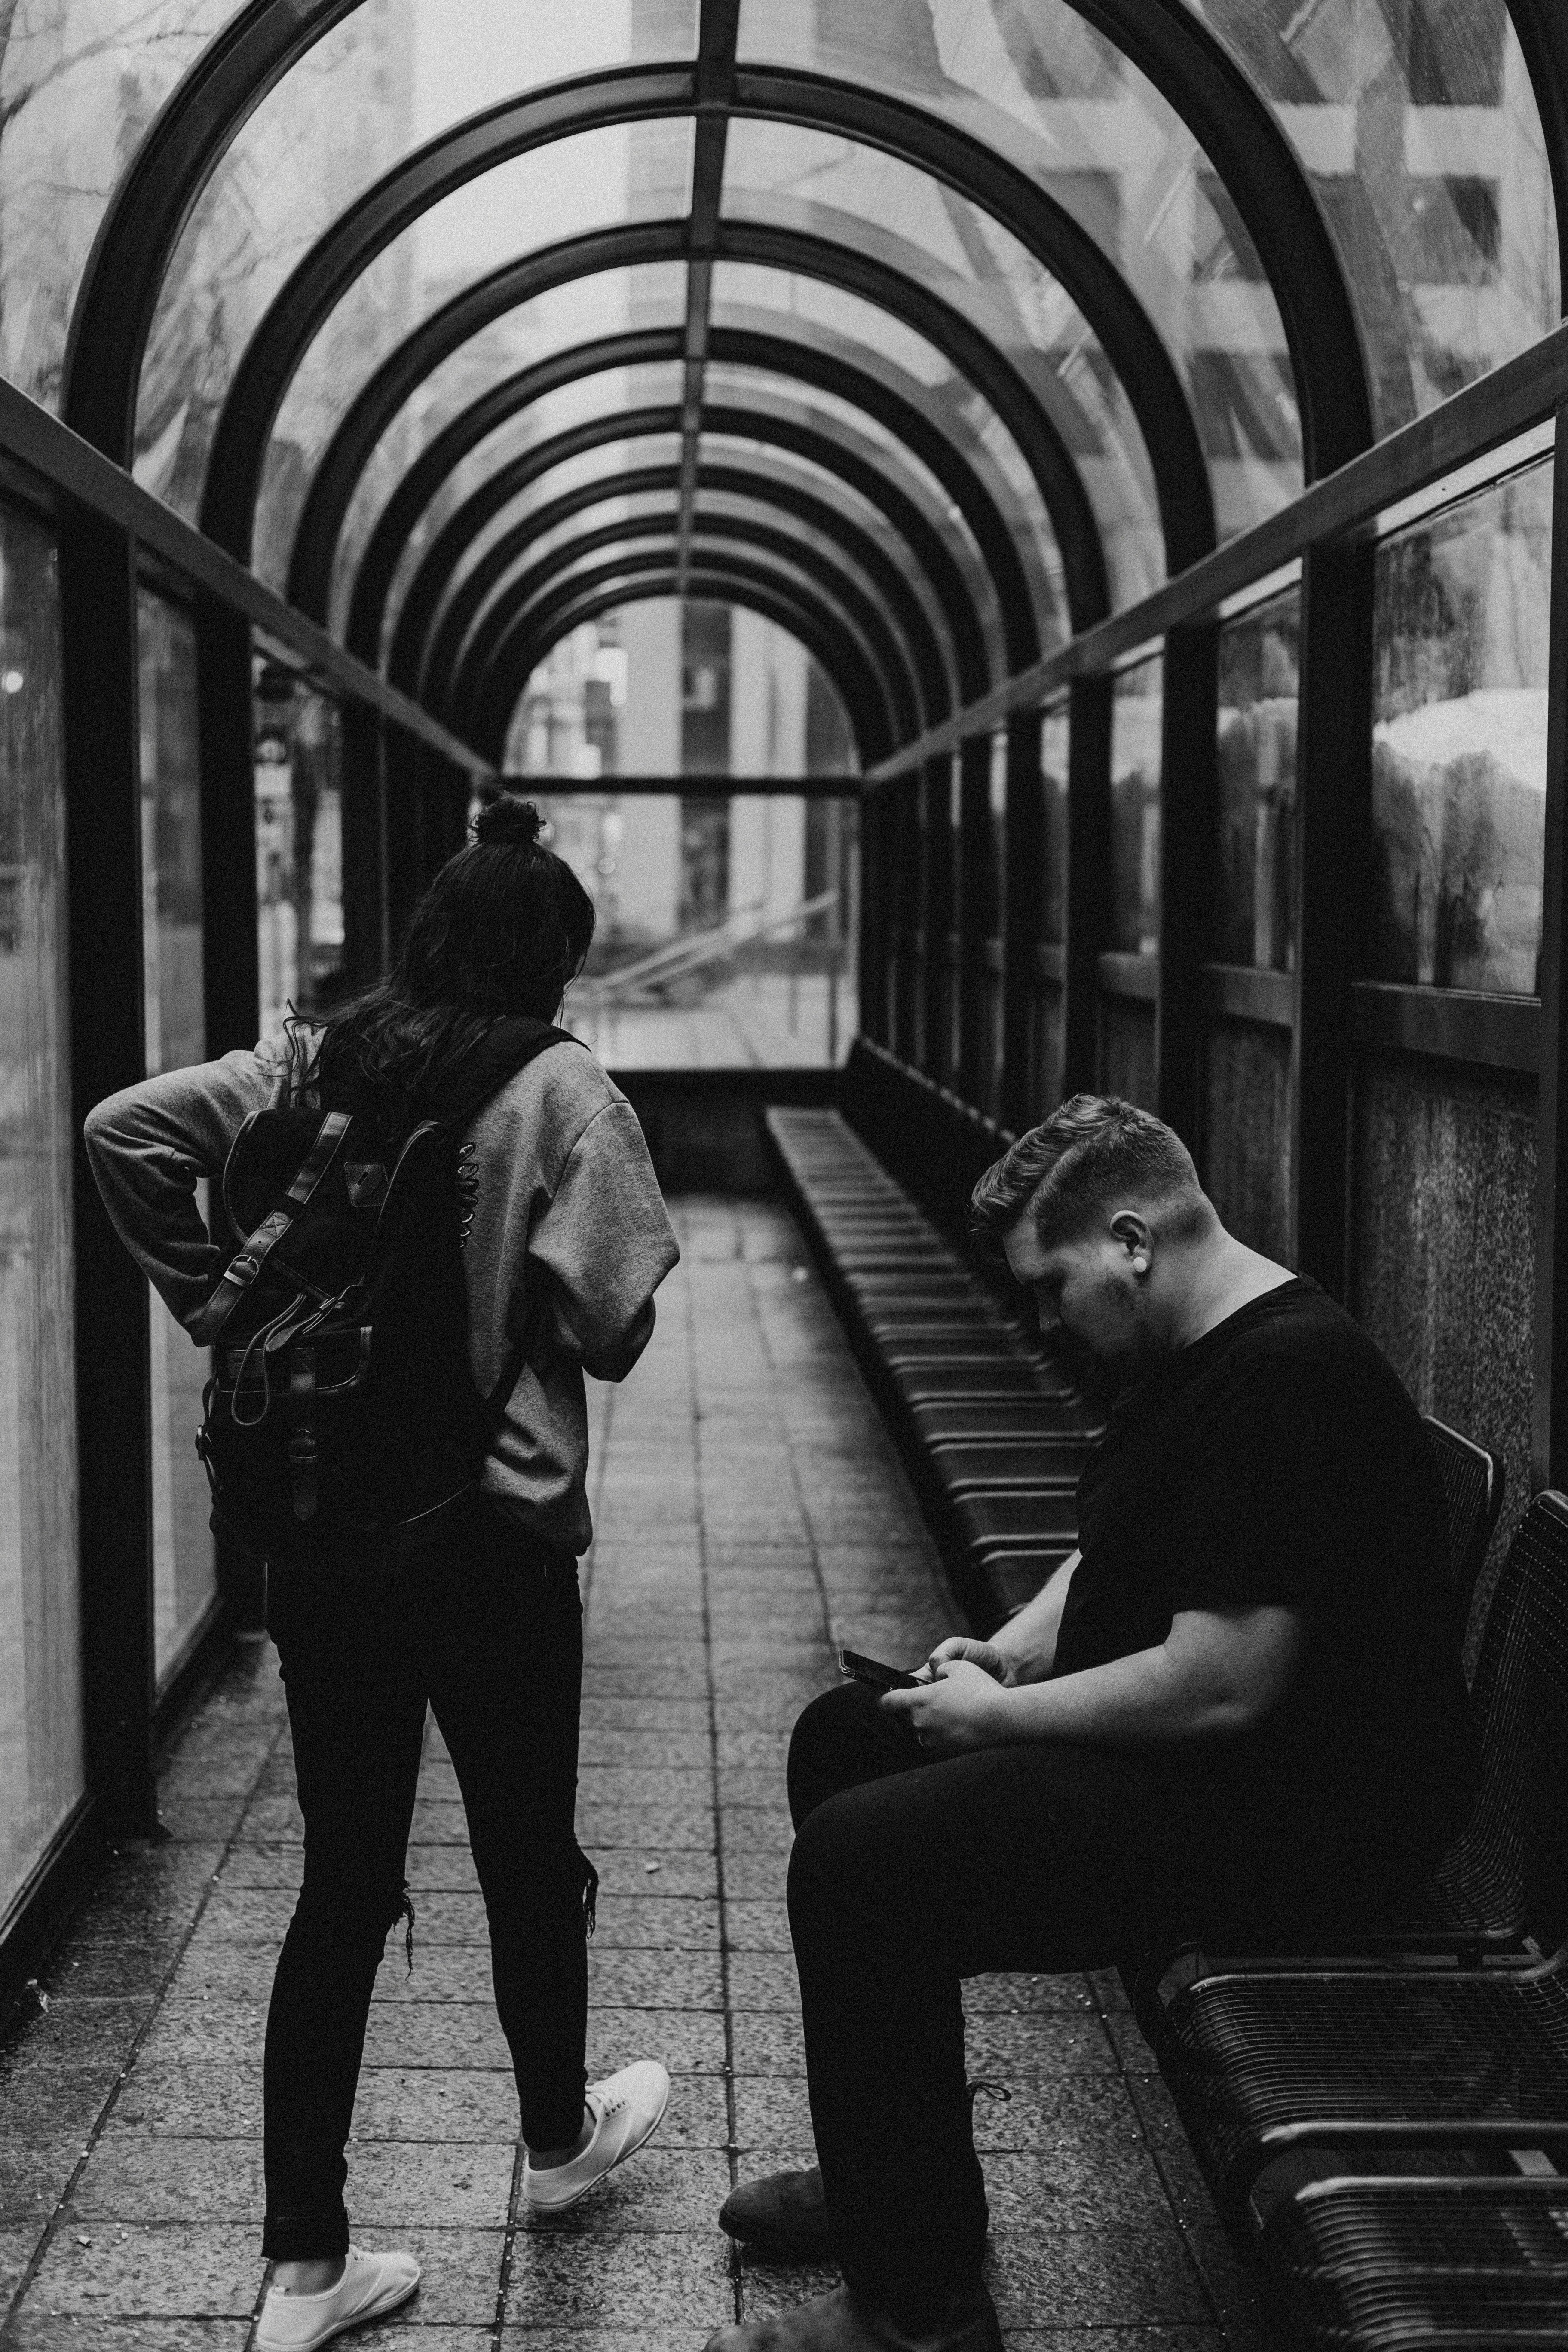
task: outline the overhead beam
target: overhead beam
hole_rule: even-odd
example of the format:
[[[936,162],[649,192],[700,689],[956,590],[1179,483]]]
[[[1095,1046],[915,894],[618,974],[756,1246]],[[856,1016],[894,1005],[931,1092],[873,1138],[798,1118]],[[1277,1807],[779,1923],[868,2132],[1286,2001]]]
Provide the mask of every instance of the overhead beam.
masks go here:
[[[820,622],[811,608],[733,574],[713,575],[694,571],[689,593],[758,612],[796,636],[820,665],[840,696],[863,769],[876,754],[874,747],[885,723],[875,685],[857,666],[846,637]],[[668,572],[637,580],[622,580],[595,591],[552,615],[538,637],[519,647],[509,675],[498,680],[492,700],[491,731],[499,761],[512,712],[531,673],[562,635],[604,612],[674,594],[676,577],[672,564]]]
[[[475,491],[437,535],[410,582],[391,642],[388,675],[407,692],[423,691],[428,642],[450,582],[476,537],[521,488],[581,447],[676,430],[676,411],[623,412],[536,446]],[[820,431],[762,412],[728,408],[709,412],[708,431],[730,433],[787,450],[844,480],[880,508],[922,562],[952,629],[962,692],[965,676],[991,677],[982,634],[966,586],[942,538],[916,505],[885,476],[878,463],[849,445],[846,427],[826,419]]]
[[[852,774],[785,776],[782,775],[605,773],[594,780],[544,773],[521,775],[508,772],[507,782],[549,798],[605,793],[616,797],[674,796],[689,799],[748,796],[837,800],[858,797],[860,779]]]
[[[921,696],[910,653],[875,601],[837,561],[784,530],[748,519],[720,517],[699,520],[693,541],[710,569],[720,558],[708,541],[741,541],[749,551],[764,553],[806,574],[860,636],[884,685],[899,740],[919,731]],[[517,575],[499,593],[474,631],[453,678],[448,707],[463,708],[475,681],[486,674],[499,644],[571,568],[602,549],[620,551],[653,537],[675,542],[679,516],[675,509],[667,513],[608,522],[567,541]]]
[[[689,572],[691,531],[711,299],[713,254],[721,206],[730,109],[733,97],[740,0],[701,0],[696,79],[697,89],[684,367],[678,571],[683,582]]]
[[[868,739],[886,749],[908,731],[906,706],[898,681],[837,596],[809,575],[803,579],[784,568],[729,549],[699,547],[691,575],[709,581],[708,594],[725,601],[725,581],[761,589],[811,617],[823,643],[838,643],[871,691],[872,700],[867,702]],[[663,549],[616,552],[601,565],[570,577],[528,604],[521,596],[505,611],[504,625],[486,648],[486,658],[467,664],[453,694],[452,709],[474,712],[474,732],[480,742],[495,738],[497,680],[510,681],[520,646],[548,635],[554,643],[556,617],[586,593],[652,575],[675,576],[674,543]],[[524,672],[510,690],[509,713],[527,679]]]
[[[1016,667],[1031,657],[1019,618],[1032,604],[1015,540],[980,475],[991,462],[982,444],[969,437],[966,419],[955,415],[950,428],[934,423],[890,366],[855,366],[839,354],[750,330],[713,328],[709,341],[711,358],[769,370],[819,388],[883,418],[957,507],[990,573]],[[386,600],[414,527],[446,479],[497,424],[529,404],[533,370],[526,370],[491,389],[451,424],[416,463],[375,526],[351,596],[347,636],[351,648],[367,660],[379,659]],[[928,581],[952,637],[959,695],[967,700],[986,691],[991,680],[984,633],[969,591],[942,536],[910,496],[890,479],[879,452],[876,463],[854,457],[843,477],[901,536]],[[435,538],[404,603],[404,616],[418,612],[417,628],[398,625],[405,652],[401,661],[395,636],[389,673],[405,686],[421,675],[422,656],[408,657],[406,650],[428,626],[468,541],[454,516]],[[330,583],[326,572],[294,576],[295,599],[321,616]],[[474,495],[486,520],[505,502],[486,485]],[[679,356],[679,331],[666,331],[666,358]],[[489,478],[500,491],[505,470]]]
[[[903,639],[927,709],[952,709],[949,661],[910,582],[891,556],[838,509],[790,482],[736,467],[706,465],[699,469],[697,489],[741,498],[762,506],[770,523],[784,514],[838,545],[873,585]],[[680,490],[682,476],[679,466],[633,467],[621,474],[600,476],[535,509],[488,547],[445,603],[420,677],[420,695],[432,709],[441,709],[469,635],[500,584],[544,534],[575,514],[608,502]]]

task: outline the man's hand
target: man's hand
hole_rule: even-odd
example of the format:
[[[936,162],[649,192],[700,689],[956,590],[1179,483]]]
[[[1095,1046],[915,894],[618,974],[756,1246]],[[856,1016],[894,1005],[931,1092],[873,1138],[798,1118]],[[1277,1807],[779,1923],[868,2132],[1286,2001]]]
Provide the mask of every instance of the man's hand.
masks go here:
[[[969,1662],[1006,1687],[1014,1687],[1018,1678],[1015,1663],[1009,1659],[994,1643],[971,1637],[953,1636],[943,1640],[931,1654],[926,1671],[932,1679],[942,1662]]]
[[[994,1675],[967,1658],[942,1658],[934,1667],[934,1680],[917,1688],[890,1690],[882,1696],[880,1706],[906,1717],[922,1746],[938,1756],[952,1756],[1004,1743],[1011,1736],[1009,1701]],[[984,1649],[984,1643],[960,1644],[966,1649]]]

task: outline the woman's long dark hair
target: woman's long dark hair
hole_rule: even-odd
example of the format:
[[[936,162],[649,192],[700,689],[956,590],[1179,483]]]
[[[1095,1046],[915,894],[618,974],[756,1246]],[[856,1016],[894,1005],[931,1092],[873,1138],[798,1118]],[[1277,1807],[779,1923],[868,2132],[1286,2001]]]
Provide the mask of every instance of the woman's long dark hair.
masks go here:
[[[549,1020],[586,956],[595,924],[595,904],[569,866],[539,839],[544,823],[534,803],[504,793],[478,814],[471,842],[441,868],[414,908],[400,951],[387,976],[328,1013],[315,1043],[303,1084],[321,1103],[369,1114],[389,1135],[404,1130],[424,1114],[438,1088],[499,1016],[524,1014]]]

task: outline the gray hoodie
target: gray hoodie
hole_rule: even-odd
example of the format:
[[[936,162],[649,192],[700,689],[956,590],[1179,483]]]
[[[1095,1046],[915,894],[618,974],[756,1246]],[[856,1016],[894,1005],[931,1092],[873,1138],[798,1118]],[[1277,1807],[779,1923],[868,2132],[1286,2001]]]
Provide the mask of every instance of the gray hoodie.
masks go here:
[[[630,1370],[652,1329],[651,1297],[679,1254],[635,1112],[586,1048],[566,1044],[539,1055],[501,1088],[470,1126],[479,1192],[466,1251],[471,1364],[480,1391],[493,1389],[527,1314],[531,1283],[550,1279],[553,1322],[520,1379],[485,1466],[481,1486],[541,1539],[582,1553],[593,1539],[585,1485],[588,1447],[584,1373],[618,1381]],[[188,1325],[208,1296],[221,1267],[195,1204],[197,1180],[219,1177],[231,1143],[249,1113],[285,1103],[309,1044],[292,1049],[281,1034],[247,1050],[156,1076],[105,1099],[87,1118],[85,1135],[91,1165],[110,1217],[125,1244],[178,1319]]]

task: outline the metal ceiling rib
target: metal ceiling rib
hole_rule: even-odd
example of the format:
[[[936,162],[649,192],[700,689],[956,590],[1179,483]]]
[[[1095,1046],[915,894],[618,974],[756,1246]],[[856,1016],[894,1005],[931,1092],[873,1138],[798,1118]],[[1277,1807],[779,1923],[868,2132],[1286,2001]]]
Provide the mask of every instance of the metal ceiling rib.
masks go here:
[[[1363,448],[1370,436],[1363,371],[1344,288],[1310,189],[1271,115],[1215,37],[1177,0],[1072,0],[1077,10],[1135,62],[1199,137],[1228,187],[1276,290],[1297,372],[1308,478]],[[248,113],[313,41],[348,13],[353,0],[253,0],[204,54],[153,123],[107,211],[73,316],[64,391],[66,414],[114,457],[128,459],[137,372],[163,268],[201,188]],[[536,95],[527,136],[556,136],[619,110],[618,120],[689,105],[699,118],[692,213],[687,223],[610,234],[647,241],[636,257],[687,257],[689,299],[683,346],[681,564],[689,563],[713,257],[754,253],[755,222],[737,236],[721,218],[725,124],[739,110],[826,127],[874,144],[908,140],[908,108],[817,77],[735,70],[736,0],[704,0],[695,68],[635,68]],[[1104,617],[1103,560],[1076,473],[1034,398],[1009,398],[1006,364],[991,383],[1050,504],[1068,576],[1074,628]],[[289,339],[259,336],[245,360],[242,409],[225,453],[243,457],[267,401],[267,370]],[[503,274],[512,293],[605,264],[597,240],[582,237]],[[349,451],[342,434],[322,465],[305,520],[323,544],[335,546]],[[212,490],[212,520],[226,543],[248,542],[250,475],[237,462]],[[1192,421],[1173,376],[1150,403],[1143,377],[1133,371],[1129,394],[1145,399],[1160,449],[1162,488],[1180,488],[1170,460],[1169,420]],[[1535,0],[1517,0],[1533,72],[1563,81],[1562,34]],[[1009,163],[973,140],[958,180],[978,202],[1000,211]],[[363,256],[408,194],[384,184],[355,206],[349,239]],[[883,277],[837,254],[827,275],[879,302],[890,291]],[[449,141],[442,169],[468,169],[493,126],[494,111],[458,132],[477,145],[468,163]],[[921,167],[952,177],[952,145],[938,161],[933,142],[957,137],[930,118]],[[363,432],[385,383],[379,371],[350,417]],[[948,357],[973,377],[973,352],[949,322]],[[297,300],[296,323],[315,299],[298,273],[282,297]],[[1086,315],[1114,355],[1116,329],[1084,304]],[[320,548],[302,529],[300,564],[320,570]],[[1039,233],[1025,239],[1049,268],[1062,266]],[[901,280],[900,316],[923,310]],[[399,354],[418,382],[416,352]],[[1183,563],[1205,550],[1184,546]]]
[[[818,535],[835,541],[875,587],[888,614],[893,616],[924,707],[943,716],[953,707],[949,683],[951,650],[941,647],[920,599],[891,557],[837,507],[794,486],[736,467],[700,466],[692,488],[747,498],[765,509],[758,527],[765,539],[780,514],[790,515]],[[422,695],[432,709],[447,708],[458,664],[495,592],[509,581],[532,544],[570,515],[605,503],[665,490],[681,496],[685,487],[684,467],[676,466],[634,467],[619,474],[598,477],[533,510],[492,543],[465,575],[443,608],[420,680]],[[678,507],[678,524],[683,530],[686,519]]]
[[[732,567],[718,570],[693,568],[687,593],[754,610],[794,634],[818,663],[841,697],[854,736],[861,769],[870,769],[880,756],[875,746],[888,741],[888,721],[879,685],[860,661],[857,648],[816,600],[790,593],[784,583],[771,580],[765,584]],[[512,710],[529,675],[553,642],[587,619],[636,603],[674,595],[677,576],[672,562],[665,570],[640,576],[619,574],[612,585],[589,592],[551,612],[536,634],[514,649],[494,680],[487,709],[473,715],[473,730],[478,743],[495,742],[498,763]]]
[[[889,363],[823,334],[814,342],[797,341],[776,331],[787,322],[780,314],[762,313],[766,329],[714,329],[709,337],[711,358],[764,369],[785,382],[800,381],[877,415],[935,479],[973,535],[989,571],[1008,630],[1012,667],[1027,661],[1027,616],[1041,593],[1026,580],[1019,549],[986,482],[992,461],[963,415],[935,416],[923,388]],[[374,530],[350,596],[347,643],[363,659],[379,656],[387,600],[405,549],[421,516],[452,472],[497,425],[517,414],[534,397],[535,370],[526,370],[493,387],[438,435],[397,488]],[[862,466],[845,478],[884,512],[930,580],[952,629],[962,696],[969,700],[989,689],[989,667],[973,609],[940,537],[925,521],[916,502],[889,479],[885,467]],[[330,580],[318,567],[295,583],[302,607],[324,618]],[[485,493],[472,520],[476,531],[513,491],[497,475],[499,499]],[[680,352],[680,330],[667,331],[648,357],[669,358]],[[393,656],[393,674],[416,677],[419,667]],[[445,545],[452,568],[463,551],[456,536]],[[566,370],[573,353],[550,363]]]

